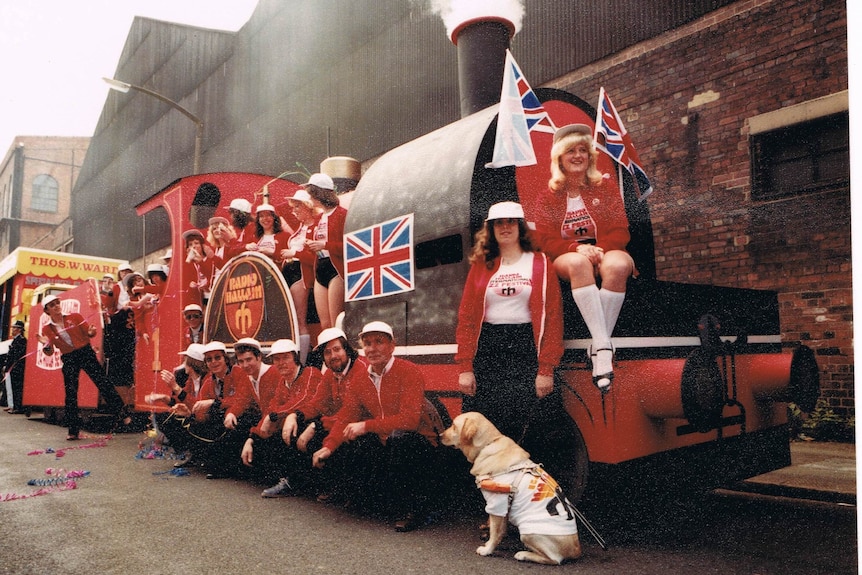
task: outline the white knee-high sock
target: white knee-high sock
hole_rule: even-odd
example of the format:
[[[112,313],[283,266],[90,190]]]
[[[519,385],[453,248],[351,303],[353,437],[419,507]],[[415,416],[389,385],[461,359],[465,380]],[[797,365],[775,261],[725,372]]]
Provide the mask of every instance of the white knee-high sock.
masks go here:
[[[310,334],[301,334],[299,338],[300,340],[300,363],[304,366],[308,355],[310,344]]]
[[[599,292],[607,329],[608,337],[612,336],[616,324],[625,298],[625,292],[616,292],[603,288]]]
[[[592,337],[592,361],[593,365],[592,372],[594,376],[613,372],[613,353],[611,349],[611,341],[607,329],[607,324],[605,319],[598,287],[594,284],[573,289],[572,294],[576,304]],[[610,385],[610,379],[604,378],[598,383],[604,388]]]

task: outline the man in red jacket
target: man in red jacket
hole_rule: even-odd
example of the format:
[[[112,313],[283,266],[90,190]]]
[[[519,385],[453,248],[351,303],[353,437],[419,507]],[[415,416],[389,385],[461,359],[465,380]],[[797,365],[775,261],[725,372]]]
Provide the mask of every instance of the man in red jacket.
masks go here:
[[[416,365],[406,360],[394,357],[395,341],[391,326],[383,322],[375,321],[365,325],[360,336],[368,365],[367,377],[359,377],[351,381],[342,407],[336,415],[332,430],[323,442],[323,447],[313,454],[313,465],[320,468],[336,452],[339,468],[345,472],[345,486],[352,490],[351,501],[357,504],[361,499],[372,509],[388,503],[394,517],[396,531],[412,531],[424,521],[430,502],[438,432],[426,406],[424,377]]]
[[[114,387],[110,384],[89,340],[97,334],[97,328],[89,324],[81,314],[73,313],[66,315],[62,314],[61,301],[56,295],[48,295],[43,302],[44,313],[49,316],[49,321],[42,330],[39,340],[46,355],[53,355],[55,348],[60,350],[62,361],[65,394],[65,418],[68,429],[67,440],[79,440],[80,420],[78,406],[78,392],[80,372],[83,370],[95,384],[110,413],[116,417],[116,423],[130,424],[130,418],[125,412],[124,402]]]
[[[284,429],[288,414],[295,416],[298,405],[313,396],[320,380],[320,371],[313,367],[303,367],[299,361],[299,349],[291,339],[281,339],[274,342],[268,355],[272,360],[274,368],[269,372],[275,372],[280,376],[269,403],[262,408],[262,415],[258,423],[251,429],[241,453],[242,462],[247,466],[254,467],[264,480],[277,481],[274,486],[264,490],[261,495],[265,497],[280,497],[293,494],[296,484],[292,485],[290,479],[301,463],[298,453],[294,448],[296,437],[295,427]]]

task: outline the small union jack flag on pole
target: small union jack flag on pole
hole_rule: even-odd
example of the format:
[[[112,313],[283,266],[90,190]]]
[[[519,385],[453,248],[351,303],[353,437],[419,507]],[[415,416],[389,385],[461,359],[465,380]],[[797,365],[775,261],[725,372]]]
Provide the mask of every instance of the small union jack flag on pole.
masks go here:
[[[413,213],[378,224],[345,235],[346,301],[352,301],[382,297],[413,290],[414,285]]]
[[[498,116],[495,144],[492,161],[485,168],[498,168],[506,166],[525,166],[537,164],[530,133],[535,131],[553,134],[556,129],[540,101],[526,80],[511,53],[507,50]]]
[[[594,140],[596,148],[606,153],[618,163],[629,171],[633,177],[638,191],[638,198],[642,200],[654,190],[642,167],[642,164],[629,135],[618,113],[612,103],[603,86],[600,90],[595,127],[595,133]]]

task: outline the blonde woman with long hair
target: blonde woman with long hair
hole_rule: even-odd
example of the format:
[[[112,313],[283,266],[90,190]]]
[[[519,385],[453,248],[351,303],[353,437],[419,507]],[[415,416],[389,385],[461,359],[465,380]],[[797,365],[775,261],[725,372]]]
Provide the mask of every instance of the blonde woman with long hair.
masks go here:
[[[551,257],[558,276],[571,284],[573,298],[591,335],[592,342],[588,352],[592,366],[593,382],[605,393],[614,380],[612,334],[625,297],[627,281],[635,272],[634,262],[626,250],[630,237],[623,201],[607,175],[596,168],[597,151],[594,146],[590,127],[581,123],[561,127],[555,134],[551,154],[549,189],[540,199],[536,221],[538,241],[542,250]]]

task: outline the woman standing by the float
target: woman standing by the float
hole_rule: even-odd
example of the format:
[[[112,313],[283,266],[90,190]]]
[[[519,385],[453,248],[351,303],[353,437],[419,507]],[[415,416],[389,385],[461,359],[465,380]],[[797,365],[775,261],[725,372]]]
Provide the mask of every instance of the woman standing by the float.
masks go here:
[[[538,239],[541,249],[551,257],[557,274],[571,284],[573,298],[591,335],[592,342],[588,352],[592,367],[593,381],[604,393],[614,380],[612,334],[624,300],[627,281],[635,272],[634,262],[626,250],[630,237],[625,208],[619,193],[611,183],[610,176],[601,173],[596,166],[597,152],[593,143],[591,127],[583,124],[573,124],[560,128],[555,134],[551,154],[549,190],[541,196],[536,221]]]
[[[460,365],[459,388],[463,395],[462,411],[477,411],[485,415],[503,433],[518,441],[522,440],[537,401],[553,392],[553,373],[562,355],[562,305],[558,281],[548,257],[535,251],[531,241],[522,206],[514,202],[501,202],[491,206],[485,224],[476,234],[476,242],[470,256],[471,267],[463,291],[456,331],[457,352],[455,358]]]

